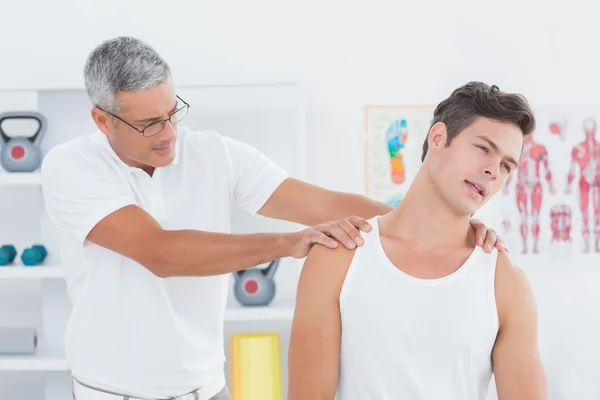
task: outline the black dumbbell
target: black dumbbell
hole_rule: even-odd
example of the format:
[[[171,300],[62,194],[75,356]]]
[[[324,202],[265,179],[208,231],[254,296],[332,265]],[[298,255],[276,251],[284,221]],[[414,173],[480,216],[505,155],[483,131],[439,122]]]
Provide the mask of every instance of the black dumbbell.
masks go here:
[[[2,265],[6,265],[12,263],[17,253],[15,247],[12,245],[3,245],[0,249],[0,266]]]
[[[32,266],[40,264],[44,261],[47,255],[47,251],[43,245],[35,245],[31,247],[24,250],[21,256],[21,261],[22,259],[24,265],[28,266]]]

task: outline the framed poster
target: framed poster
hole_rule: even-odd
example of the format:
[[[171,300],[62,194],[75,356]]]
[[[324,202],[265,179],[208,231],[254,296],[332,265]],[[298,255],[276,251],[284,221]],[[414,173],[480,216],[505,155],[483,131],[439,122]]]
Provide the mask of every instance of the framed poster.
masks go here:
[[[600,116],[597,105],[546,105],[534,107],[536,119],[536,130],[525,139],[518,170],[513,172],[502,191],[501,208],[503,235],[512,241],[512,248],[519,251],[520,255],[539,259],[545,255],[550,255],[550,262],[573,261],[574,254],[579,254],[578,261],[582,265],[586,264],[584,256],[593,256],[593,262],[600,266],[600,190],[600,139],[597,133],[597,122]]]
[[[365,111],[366,145],[366,195],[374,199],[389,204],[394,207],[400,203],[421,164],[422,147],[432,122],[435,105],[411,105],[399,106],[366,106]]]

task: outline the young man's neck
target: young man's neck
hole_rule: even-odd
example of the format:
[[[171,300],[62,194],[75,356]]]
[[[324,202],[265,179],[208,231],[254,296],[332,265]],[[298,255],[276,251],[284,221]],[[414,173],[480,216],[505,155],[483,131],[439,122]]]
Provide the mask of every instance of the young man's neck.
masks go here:
[[[437,188],[426,174],[427,172],[421,169],[399,206],[384,217],[383,224],[385,228],[386,234],[410,241],[416,246],[415,250],[422,250],[442,246],[454,246],[471,245],[474,237],[470,223],[470,216],[458,215],[442,197]]]

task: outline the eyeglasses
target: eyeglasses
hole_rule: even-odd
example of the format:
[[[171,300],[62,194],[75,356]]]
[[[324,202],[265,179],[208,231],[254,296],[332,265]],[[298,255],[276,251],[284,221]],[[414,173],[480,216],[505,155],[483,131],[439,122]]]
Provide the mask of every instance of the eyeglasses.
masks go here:
[[[136,127],[118,116],[114,114],[97,107],[100,110],[123,122],[142,134],[143,137],[148,138],[153,136],[159,133],[163,130],[166,123],[168,120],[171,124],[175,124],[180,121],[187,115],[190,105],[177,95],[176,96],[184,105],[176,109],[167,119],[160,121],[155,122],[151,124],[140,130]]]

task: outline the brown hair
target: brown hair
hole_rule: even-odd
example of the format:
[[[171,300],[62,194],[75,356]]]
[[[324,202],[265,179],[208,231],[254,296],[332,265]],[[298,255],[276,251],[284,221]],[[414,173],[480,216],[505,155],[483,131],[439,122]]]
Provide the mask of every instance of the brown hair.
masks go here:
[[[518,126],[525,136],[531,134],[535,128],[536,123],[534,115],[525,97],[519,94],[502,92],[496,85],[489,86],[485,83],[472,81],[454,90],[448,98],[439,103],[434,112],[433,125],[439,122],[445,123],[447,130],[447,140],[446,147],[448,147],[453,139],[473,122],[477,117],[484,117],[503,122],[511,122]],[[423,151],[421,160],[423,161],[428,151],[428,142],[426,138],[423,144]]]

